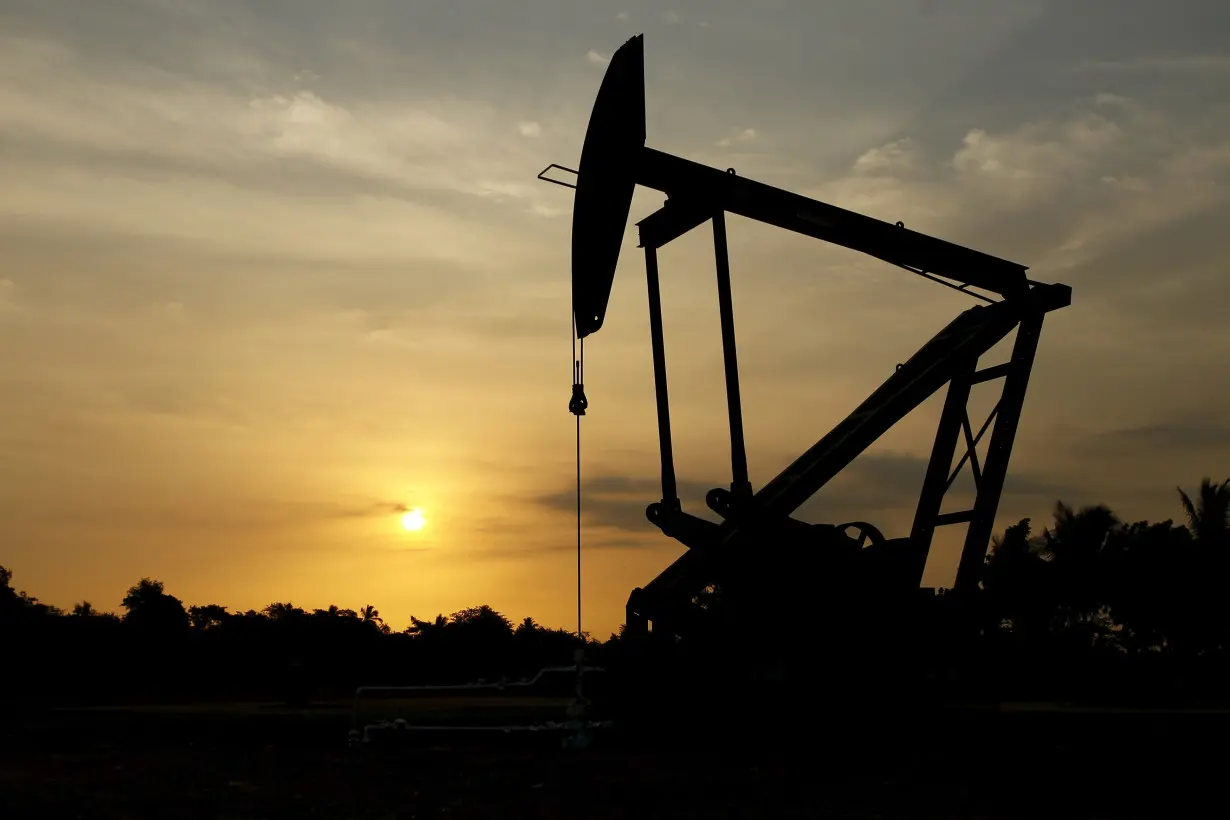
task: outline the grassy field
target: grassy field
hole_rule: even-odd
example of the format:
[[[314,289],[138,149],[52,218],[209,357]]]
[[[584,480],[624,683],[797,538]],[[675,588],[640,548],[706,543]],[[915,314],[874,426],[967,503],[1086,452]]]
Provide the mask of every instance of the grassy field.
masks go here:
[[[1224,740],[1230,721],[1224,713],[1103,712],[1062,708],[954,710],[903,723],[835,712],[831,722],[792,732],[789,726],[769,736],[731,736],[718,727],[699,739],[668,734],[652,738],[608,737],[584,751],[568,751],[538,737],[528,746],[518,738],[430,737],[408,746],[348,749],[349,705],[339,702],[295,711],[275,704],[242,703],[19,712],[6,721],[0,744],[0,818],[366,818],[889,817],[996,818],[1221,816],[1226,806],[1220,791],[1227,765]],[[419,703],[421,719],[441,720],[426,703]]]

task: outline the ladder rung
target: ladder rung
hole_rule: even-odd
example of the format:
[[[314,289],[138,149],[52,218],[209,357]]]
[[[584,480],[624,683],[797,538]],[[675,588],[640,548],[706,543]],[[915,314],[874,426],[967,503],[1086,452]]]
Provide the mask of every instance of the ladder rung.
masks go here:
[[[947,513],[938,515],[935,520],[935,526],[942,526],[961,523],[967,523],[973,520],[974,516],[974,510],[967,510]]]

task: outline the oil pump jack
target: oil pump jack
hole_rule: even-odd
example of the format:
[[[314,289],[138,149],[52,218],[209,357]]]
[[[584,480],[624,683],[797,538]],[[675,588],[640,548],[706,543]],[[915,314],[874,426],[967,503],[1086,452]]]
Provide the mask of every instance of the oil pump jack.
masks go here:
[[[575,188],[572,230],[572,297],[577,336],[583,339],[602,328],[634,192],[638,185],[666,194],[664,206],[636,224],[645,259],[661,460],[662,499],[648,505],[647,519],[688,549],[648,584],[633,591],[627,603],[626,623],[630,631],[685,635],[704,618],[696,600],[707,588],[770,585],[797,572],[800,561],[854,595],[881,599],[917,595],[936,528],[968,524],[953,592],[959,596],[975,588],[992,533],[1044,317],[1071,302],[1070,287],[1028,279],[1025,266],[859,214],[647,147],[643,35],[636,35],[613,54],[593,105],[574,186],[546,176],[560,165],[548,166],[538,178]],[[724,214],[731,213],[858,251],[984,301],[963,312],[892,373],[862,404],[767,484],[753,492],[745,452]],[[708,492],[705,503],[723,520],[719,523],[682,511],[676,488],[659,288],[658,249],[706,222],[712,222],[730,427],[732,483]],[[869,523],[810,524],[793,517],[799,508],[901,419],[947,385],[947,391],[909,535],[890,539]],[[971,425],[967,402],[974,384],[1001,381],[1001,397],[977,432]],[[968,461],[977,496],[968,510],[940,513],[945,494]],[[1009,361],[979,369],[979,358],[1016,330]],[[985,458],[980,464],[977,446],[989,432]],[[966,451],[953,469],[959,443]]]

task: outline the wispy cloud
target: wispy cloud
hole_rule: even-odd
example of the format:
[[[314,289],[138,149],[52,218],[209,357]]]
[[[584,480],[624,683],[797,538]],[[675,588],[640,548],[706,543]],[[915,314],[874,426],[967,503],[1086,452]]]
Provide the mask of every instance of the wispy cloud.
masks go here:
[[[1227,187],[1219,182],[1230,170],[1230,144],[1214,130],[1191,130],[1158,110],[1121,95],[1103,94],[1075,102],[1067,114],[992,127],[969,126],[955,147],[906,137],[864,151],[852,164],[849,173],[811,189],[808,193],[890,221],[902,220],[925,231],[955,238],[982,236],[974,245],[990,249],[999,244],[1003,255],[1019,254],[1028,245],[1031,266],[1057,271],[1085,264],[1126,238],[1230,203]]]
[[[1215,419],[1186,418],[1115,429],[1095,434],[1084,442],[1083,448],[1104,457],[1114,454],[1138,457],[1144,453],[1180,455],[1230,453],[1230,425]]]
[[[649,504],[661,499],[661,485],[654,479],[607,474],[584,479],[582,489],[582,515],[591,527],[637,534],[659,533],[646,517],[645,510]],[[681,499],[688,507],[711,518],[703,503],[704,496],[711,487],[703,482],[691,480],[679,480],[678,487]],[[535,498],[536,503],[552,511],[576,513],[576,498],[575,489],[547,493]]]
[[[737,130],[734,134],[724,137],[717,141],[717,145],[723,147],[728,147],[740,143],[748,143],[756,139],[757,133],[755,128],[742,128]]]
[[[7,140],[9,166],[19,160],[28,182],[9,173],[9,200],[20,199],[31,216],[48,209],[64,215],[76,196],[69,191],[88,174],[116,189],[108,199],[130,200],[139,192],[162,217],[141,222],[159,228],[183,213],[187,223],[235,241],[253,232],[235,225],[222,232],[200,219],[213,207],[199,207],[188,215],[189,202],[223,194],[224,188],[264,186],[248,196],[268,195],[291,177],[328,181],[333,191],[396,221],[404,237],[407,226],[421,225],[437,237],[461,227],[439,214],[464,208],[464,197],[492,198],[531,211],[546,194],[525,179],[540,158],[500,136],[511,125],[527,136],[542,134],[542,124],[518,119],[484,101],[442,98],[349,100],[306,87],[243,94],[239,89],[137,65],[98,65],[59,43],[4,38],[0,66],[17,80],[0,89],[0,138]],[[199,190],[173,210],[156,201],[158,188],[135,181],[171,173]],[[343,251],[351,257],[362,249],[409,247],[380,227],[381,218],[356,221],[355,228],[369,233]],[[40,161],[78,168],[49,187],[38,165]],[[307,230],[283,247],[319,242],[338,231]],[[110,224],[136,215],[133,208],[90,215]],[[373,195],[400,199],[397,207],[375,202]],[[312,208],[311,201],[301,200],[281,207]],[[84,217],[91,207],[85,201],[75,208]]]
[[[911,139],[906,137],[868,150],[855,161],[853,167],[854,172],[862,174],[891,173],[900,173],[912,170],[919,159],[916,147]]]
[[[826,523],[837,523],[870,514],[888,515],[894,520],[913,513],[928,463],[925,457],[895,452],[863,454],[835,479],[801,507],[797,515],[805,520]],[[588,526],[605,530],[661,537],[659,531],[645,517],[645,508],[661,498],[660,482],[651,478],[607,474],[584,480],[582,487],[582,513]],[[1069,486],[1017,469],[1005,483],[1005,494],[1017,501],[1031,499],[1047,506],[1070,490]],[[704,497],[715,484],[689,479],[678,481],[679,493],[685,509],[708,520],[721,521],[705,504]],[[571,514],[576,510],[576,491],[562,490],[537,497],[536,502],[550,510]],[[957,503],[972,500],[970,478],[966,475],[951,492]]]
[[[105,526],[115,523],[117,513],[121,513],[125,526],[133,529],[171,527],[208,531],[220,536],[226,533],[246,534],[311,530],[312,525],[330,521],[390,518],[407,511],[407,506],[397,502],[375,502],[308,501],[267,498],[261,499],[238,495],[212,494],[198,498],[198,503],[191,505],[182,504],[174,491],[164,491],[148,496],[139,503],[111,498],[102,503],[83,498],[56,513],[46,509],[45,515],[56,517],[58,524],[71,523]]]
[[[1111,73],[1187,73],[1230,72],[1230,57],[1220,53],[1206,54],[1175,54],[1167,56],[1144,56],[1121,60],[1088,60],[1075,64],[1074,69],[1080,71],[1097,71]]]

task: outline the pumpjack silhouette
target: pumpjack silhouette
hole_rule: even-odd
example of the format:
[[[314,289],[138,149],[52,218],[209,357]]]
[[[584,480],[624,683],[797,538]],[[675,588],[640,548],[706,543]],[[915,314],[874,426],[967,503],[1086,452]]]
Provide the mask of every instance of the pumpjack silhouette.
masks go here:
[[[968,524],[953,592],[958,595],[974,589],[989,544],[1045,315],[1071,304],[1070,287],[1030,280],[1025,266],[859,214],[646,146],[643,35],[636,35],[613,54],[595,100],[577,171],[552,164],[538,178],[575,188],[572,233],[573,310],[577,336],[584,340],[603,326],[635,187],[642,186],[666,194],[664,206],[637,223],[646,269],[661,462],[662,498],[648,505],[647,519],[688,549],[650,582],[631,591],[625,619],[630,632],[686,636],[704,627],[707,611],[699,603],[707,589],[743,590],[760,601],[801,594],[819,584],[870,604],[917,598],[935,530],[946,525]],[[983,301],[961,313],[895,371],[865,401],[767,484],[754,491],[749,480],[743,430],[725,219],[728,212],[867,254]],[[682,511],[675,482],[657,250],[706,222],[712,223],[725,370],[732,467],[731,484],[710,490],[705,503],[723,520],[719,523]],[[799,508],[911,411],[946,386],[947,391],[909,535],[889,539],[871,523],[809,524],[794,517]],[[977,431],[970,423],[968,400],[973,386],[993,380],[1002,384],[1000,399]],[[945,494],[968,461],[977,494],[970,509],[940,513]],[[1007,362],[979,368],[980,358],[1015,330],[1016,336]],[[552,168],[576,174],[575,185],[549,178]],[[976,448],[989,433],[984,461]],[[953,468],[959,444],[965,452]]]

